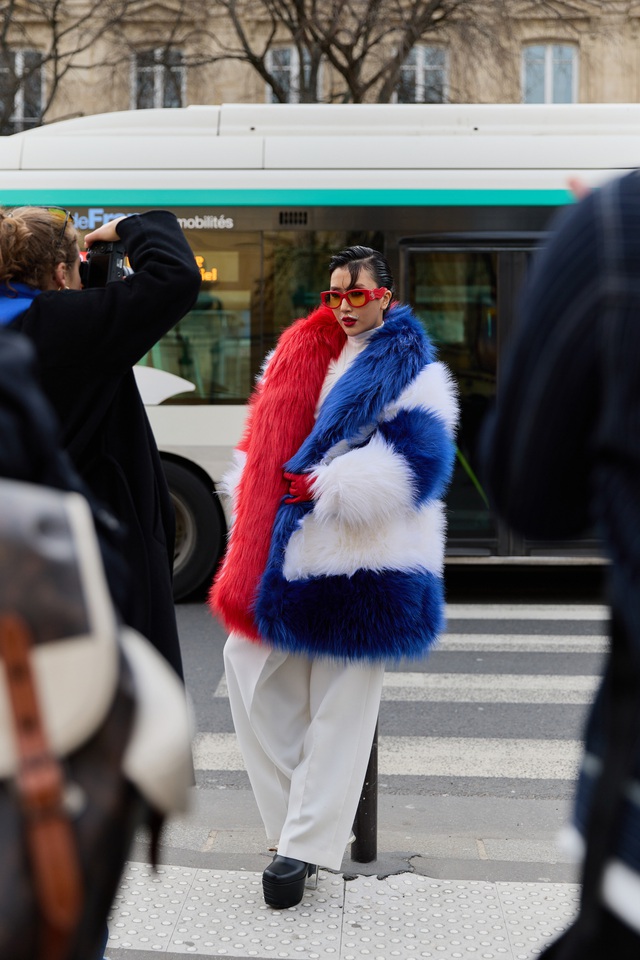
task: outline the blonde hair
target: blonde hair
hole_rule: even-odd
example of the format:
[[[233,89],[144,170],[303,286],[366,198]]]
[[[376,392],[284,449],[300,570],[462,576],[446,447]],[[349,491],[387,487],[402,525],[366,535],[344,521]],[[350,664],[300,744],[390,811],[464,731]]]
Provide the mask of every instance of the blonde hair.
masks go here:
[[[42,290],[48,286],[54,266],[59,262],[73,263],[78,256],[76,231],[70,219],[62,233],[61,217],[45,207],[24,206],[10,210],[0,210],[0,282],[10,287],[11,282],[20,282]]]

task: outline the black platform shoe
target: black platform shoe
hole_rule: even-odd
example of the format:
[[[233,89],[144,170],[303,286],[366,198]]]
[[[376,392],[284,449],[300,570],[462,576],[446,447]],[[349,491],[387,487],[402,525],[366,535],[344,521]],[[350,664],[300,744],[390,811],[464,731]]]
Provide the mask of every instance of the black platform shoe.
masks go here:
[[[263,888],[264,898],[267,905],[276,909],[284,909],[299,904],[303,897],[306,878],[315,874],[317,879],[317,869],[316,865],[295,859],[276,855],[271,864],[263,871]]]

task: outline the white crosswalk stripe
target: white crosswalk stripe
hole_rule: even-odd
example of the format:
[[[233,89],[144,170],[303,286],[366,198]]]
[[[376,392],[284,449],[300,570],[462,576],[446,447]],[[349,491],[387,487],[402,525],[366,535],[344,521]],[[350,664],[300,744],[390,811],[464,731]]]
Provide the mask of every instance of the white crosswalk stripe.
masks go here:
[[[559,653],[563,652],[582,653],[600,653],[607,649],[608,641],[607,636],[601,635],[541,636],[537,634],[519,635],[499,634],[446,634],[435,649],[442,650],[497,652],[536,652]]]
[[[406,737],[381,737],[378,758],[379,773],[384,776],[403,775],[407,774],[452,777],[524,778],[529,779],[571,779],[575,776],[579,742],[570,740],[497,739]],[[222,769],[231,770],[245,769],[235,734],[200,733],[194,741],[194,761],[196,770]]]
[[[506,674],[463,674],[390,672],[384,675],[382,701],[485,703],[557,703],[586,704],[592,701],[597,683],[597,676],[534,676]],[[226,680],[222,678],[214,694],[218,698],[227,696]]]
[[[583,704],[592,702],[597,680],[594,676],[526,676],[507,674],[461,674],[396,673],[385,674],[382,700],[438,702],[481,703],[560,703]]]
[[[605,621],[609,618],[609,610],[605,605],[585,604],[516,604],[510,603],[492,604],[455,603],[446,605],[447,620],[457,619],[524,620]]]

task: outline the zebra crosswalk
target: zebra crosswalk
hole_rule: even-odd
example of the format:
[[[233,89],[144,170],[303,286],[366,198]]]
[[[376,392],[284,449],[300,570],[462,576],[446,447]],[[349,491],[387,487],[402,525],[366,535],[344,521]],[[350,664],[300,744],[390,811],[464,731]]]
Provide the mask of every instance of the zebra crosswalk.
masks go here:
[[[508,784],[509,792],[529,796],[565,795],[570,792],[577,768],[585,713],[594,696],[606,647],[607,610],[602,605],[524,604],[464,604],[448,605],[448,630],[437,649],[424,660],[393,665],[385,675],[380,715],[378,758],[379,774],[387,790],[436,793],[443,791],[469,796],[476,790],[503,795]],[[224,729],[203,731],[197,735],[194,748],[196,771],[242,771],[244,766],[230,722],[225,722]],[[223,675],[214,693],[214,700],[225,712],[226,686]]]

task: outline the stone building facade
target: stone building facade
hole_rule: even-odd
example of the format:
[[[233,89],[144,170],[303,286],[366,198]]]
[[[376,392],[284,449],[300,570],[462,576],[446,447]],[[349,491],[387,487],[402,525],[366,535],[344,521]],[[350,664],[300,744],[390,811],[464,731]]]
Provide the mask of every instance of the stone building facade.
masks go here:
[[[9,29],[6,47],[0,47],[0,99],[4,106],[1,132],[8,133],[59,118],[135,108],[278,100],[274,90],[254,66],[233,57],[240,44],[223,4],[208,0],[196,4],[173,0],[158,3],[130,0],[110,22],[105,18],[104,5],[95,5],[95,16],[79,18],[73,30],[73,18],[83,6],[91,12],[90,0],[69,0],[65,8],[71,28],[64,33],[57,52],[51,42],[51,25],[34,16]],[[634,102],[640,99],[640,0],[503,0],[509,16],[498,21],[490,39],[470,38],[461,17],[433,31],[410,48],[391,97],[400,102]],[[310,96],[301,91],[301,78],[309,66],[283,29],[272,32],[257,0],[243,0],[247,11],[246,33],[264,68],[290,103]],[[332,102],[351,98],[339,74],[326,62],[320,62],[311,98]],[[366,91],[363,100],[377,100],[380,84]]]

